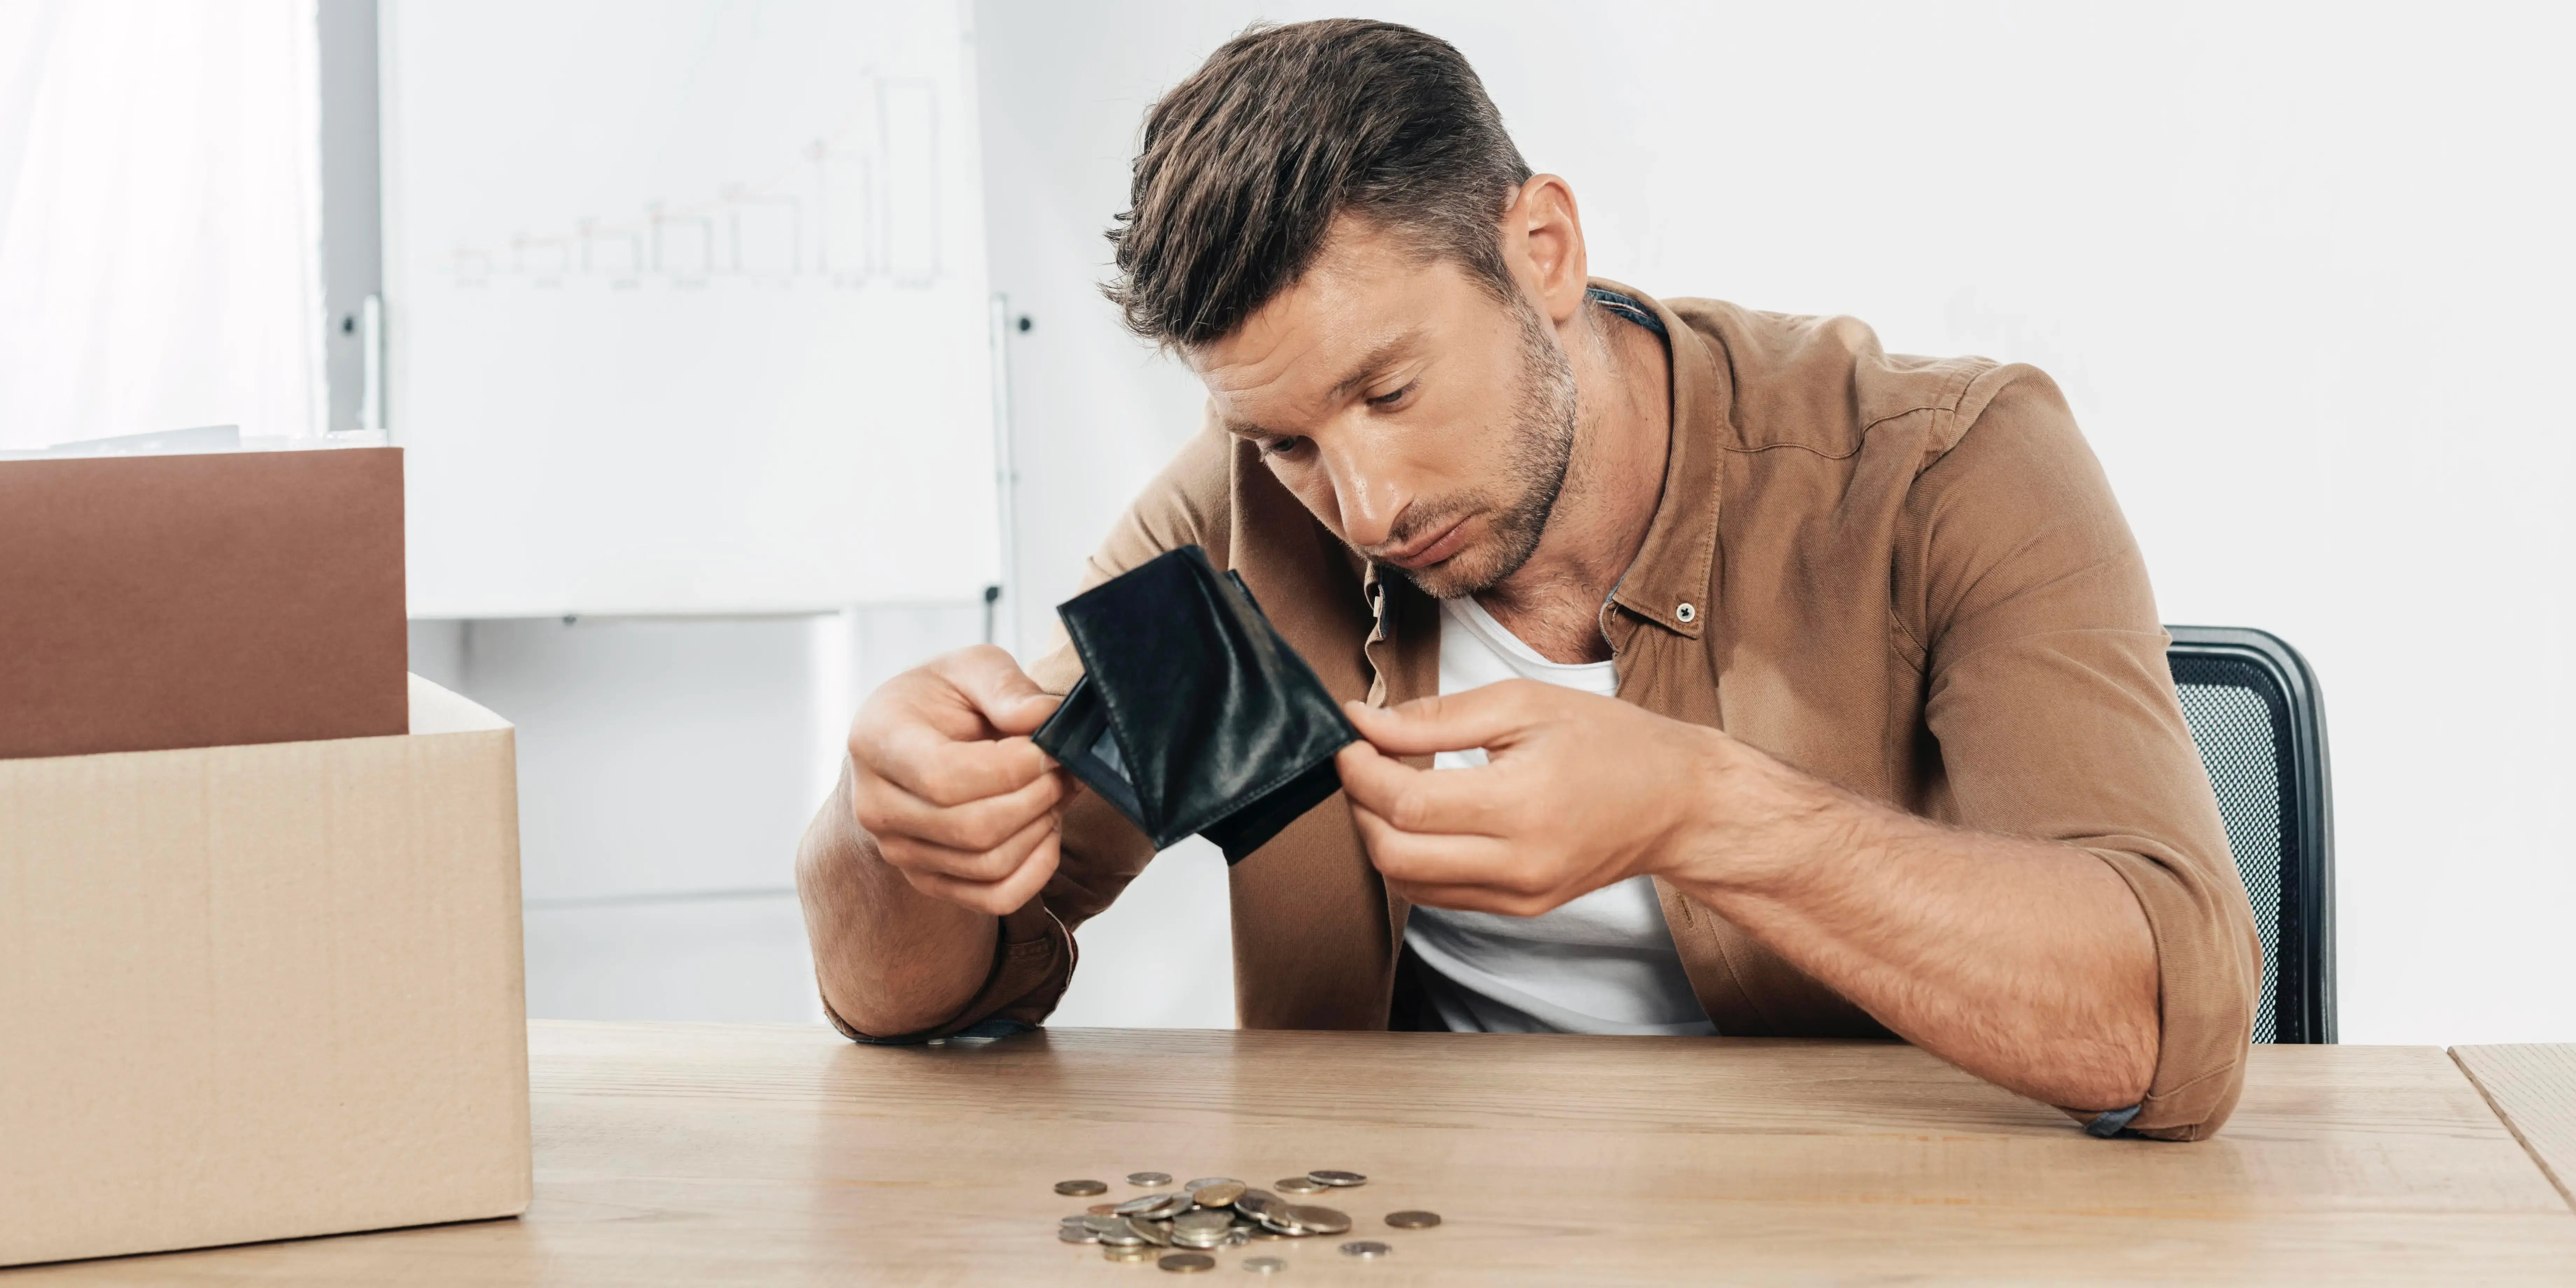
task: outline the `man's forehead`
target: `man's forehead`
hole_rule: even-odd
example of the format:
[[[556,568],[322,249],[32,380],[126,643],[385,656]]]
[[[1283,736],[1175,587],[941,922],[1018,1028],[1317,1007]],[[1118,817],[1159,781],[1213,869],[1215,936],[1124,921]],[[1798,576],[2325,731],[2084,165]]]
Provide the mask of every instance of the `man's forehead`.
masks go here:
[[[1422,344],[1435,284],[1422,280],[1437,269],[1399,237],[1345,224],[1306,273],[1227,335],[1184,351],[1184,357],[1220,402],[1264,403],[1329,397],[1371,374],[1366,368],[1402,359],[1406,350]]]

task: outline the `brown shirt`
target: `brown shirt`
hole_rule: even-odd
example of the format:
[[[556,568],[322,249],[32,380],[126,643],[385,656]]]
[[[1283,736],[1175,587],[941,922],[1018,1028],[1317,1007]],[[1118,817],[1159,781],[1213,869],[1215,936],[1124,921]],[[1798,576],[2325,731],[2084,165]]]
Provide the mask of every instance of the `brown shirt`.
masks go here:
[[[1933,820],[2080,846],[2117,870],[2137,896],[2157,941],[2162,1031],[2157,1073],[2132,1130],[2189,1140],[2214,1132],[2237,1101],[2260,974],[2258,940],[2211,791],[2179,708],[2146,570],[2102,472],[2052,381],[2029,366],[1887,355],[1858,321],[1761,313],[1710,300],[1656,301],[1606,282],[1656,311],[1670,334],[1673,432],[1662,496],[1642,550],[1602,615],[1623,699],[1672,718],[1719,728],[1813,774]],[[1276,482],[1253,449],[1210,427],[1183,449],[1092,557],[1086,585],[1189,542],[1236,571],[1334,694],[1391,704],[1437,691],[1438,606],[1400,577],[1379,578]],[[1238,1014],[1246,1027],[1384,1029],[1406,910],[1369,865],[1346,803],[1335,796],[1230,871]],[[987,986],[934,1037],[995,1017],[1036,1023],[1053,1009],[1076,963],[1069,930],[1104,909],[1153,856],[1148,842],[1110,808],[1086,794],[1068,811],[1061,867],[1039,899],[1008,917]],[[1722,1035],[1888,1036],[1872,1016],[1659,879],[1665,917],[1695,993]],[[1061,648],[1033,669],[1050,690],[1068,688],[1078,664]]]

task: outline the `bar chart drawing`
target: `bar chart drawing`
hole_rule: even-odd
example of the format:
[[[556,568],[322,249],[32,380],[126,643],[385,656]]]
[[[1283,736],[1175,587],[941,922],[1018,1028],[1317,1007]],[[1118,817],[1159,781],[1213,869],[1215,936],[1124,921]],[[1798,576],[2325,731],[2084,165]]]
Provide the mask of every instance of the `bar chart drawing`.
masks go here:
[[[430,617],[798,613],[976,598],[1001,569],[991,299],[985,263],[970,0],[379,0],[386,255],[386,423],[405,455],[407,584],[412,613]]]
[[[942,168],[938,87],[925,79],[865,77],[861,104],[837,130],[785,151],[795,158],[758,182],[729,182],[677,201],[655,201],[623,216],[581,215],[559,229],[517,231],[496,239],[458,242],[448,265],[449,275],[462,286],[515,277],[558,284],[569,278],[600,278],[628,284],[654,279],[699,285],[712,278],[815,279],[843,288],[929,287],[944,275],[939,192]]]

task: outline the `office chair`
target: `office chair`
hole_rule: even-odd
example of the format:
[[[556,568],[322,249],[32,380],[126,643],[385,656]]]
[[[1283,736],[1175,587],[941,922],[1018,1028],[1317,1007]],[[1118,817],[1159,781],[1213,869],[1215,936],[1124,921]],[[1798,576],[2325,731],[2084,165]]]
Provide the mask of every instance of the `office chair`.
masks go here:
[[[2174,640],[2167,655],[2183,711],[2215,791],[2234,857],[2250,898],[2264,950],[2262,990],[2253,1035],[2255,1042],[2328,1043],[2336,1041],[2331,804],[2324,722],[2316,680],[2301,656],[2284,641],[2262,630],[2223,627],[2167,626]]]

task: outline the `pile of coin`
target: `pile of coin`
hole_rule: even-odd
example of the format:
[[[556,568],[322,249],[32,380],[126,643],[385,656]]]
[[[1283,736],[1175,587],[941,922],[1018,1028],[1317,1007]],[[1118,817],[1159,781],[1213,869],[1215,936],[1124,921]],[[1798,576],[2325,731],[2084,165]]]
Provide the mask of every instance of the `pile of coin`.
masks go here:
[[[1118,1262],[1154,1262],[1167,1271],[1185,1273],[1213,1269],[1216,1263],[1209,1251],[1255,1242],[1348,1234],[1353,1224],[1347,1213],[1328,1207],[1282,1199],[1280,1192],[1303,1196],[1362,1186],[1368,1178],[1355,1172],[1325,1169],[1275,1181],[1273,1189],[1255,1188],[1233,1178],[1213,1177],[1190,1181],[1176,1191],[1157,1191],[1120,1202],[1102,1202],[1060,1221],[1059,1238],[1066,1243],[1099,1243],[1107,1260]],[[1423,1229],[1440,1224],[1438,1215],[1420,1210],[1388,1214],[1387,1225],[1400,1229]],[[1060,1182],[1054,1188],[1059,1195],[1086,1197],[1104,1195],[1109,1187],[1102,1181],[1085,1179]],[[1370,1239],[1340,1244],[1342,1254],[1373,1260],[1392,1254],[1391,1246]],[[1170,1174],[1139,1171],[1126,1176],[1130,1185],[1148,1189],[1171,1184]],[[1288,1264],[1278,1257],[1251,1257],[1243,1263],[1245,1269],[1267,1274],[1285,1270]]]

